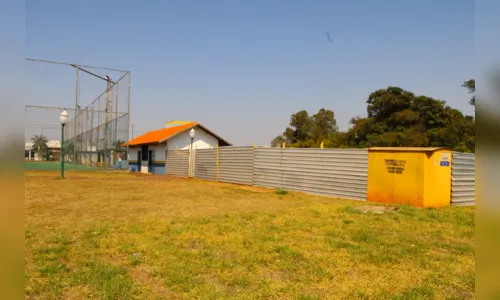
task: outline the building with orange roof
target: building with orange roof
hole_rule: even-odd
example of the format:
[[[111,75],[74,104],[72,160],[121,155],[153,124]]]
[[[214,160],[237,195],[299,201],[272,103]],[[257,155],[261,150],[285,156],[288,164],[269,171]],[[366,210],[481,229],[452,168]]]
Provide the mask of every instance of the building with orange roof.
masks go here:
[[[167,127],[148,132],[131,140],[122,146],[128,145],[129,149],[129,161],[128,159],[129,170],[146,173],[161,174],[166,174],[166,165],[167,151],[172,150],[187,150],[193,147],[193,149],[203,149],[227,146],[232,146],[229,142],[217,135],[204,126],[197,122],[172,121],[167,123]],[[194,131],[194,137],[191,138],[190,131]]]

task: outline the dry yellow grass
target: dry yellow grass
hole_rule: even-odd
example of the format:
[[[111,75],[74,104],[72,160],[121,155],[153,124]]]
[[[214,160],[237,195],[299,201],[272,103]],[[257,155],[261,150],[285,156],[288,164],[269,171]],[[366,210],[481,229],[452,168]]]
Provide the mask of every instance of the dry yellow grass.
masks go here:
[[[26,227],[26,297],[36,299],[87,299],[91,298],[108,299],[323,299],[473,299],[475,273],[474,238],[474,208],[420,209],[402,206],[398,211],[381,214],[363,213],[353,208],[366,203],[292,193],[284,194],[267,189],[154,176],[135,176],[127,173],[81,172],[68,172],[66,180],[58,180],[56,172],[27,171],[25,193]]]

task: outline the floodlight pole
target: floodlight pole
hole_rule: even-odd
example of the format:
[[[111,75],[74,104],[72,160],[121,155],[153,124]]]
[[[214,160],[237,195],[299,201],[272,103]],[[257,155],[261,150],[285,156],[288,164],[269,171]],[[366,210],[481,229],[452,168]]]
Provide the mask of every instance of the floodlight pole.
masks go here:
[[[64,166],[65,160],[65,155],[64,157],[65,152],[64,141],[64,130],[65,124],[62,124],[61,127],[61,179],[64,179],[64,170],[65,164]]]
[[[192,128],[189,133],[191,140],[190,149],[190,153],[189,165],[190,163],[189,170],[189,177],[194,177],[194,161],[193,144],[195,135],[195,131],[194,128]]]
[[[75,97],[75,110],[74,119],[72,123],[74,125],[73,140],[73,156],[72,163],[75,164],[77,159],[77,154],[76,156],[78,146],[77,139],[78,128],[79,110],[78,112],[79,104],[79,65],[76,65],[76,76]]]

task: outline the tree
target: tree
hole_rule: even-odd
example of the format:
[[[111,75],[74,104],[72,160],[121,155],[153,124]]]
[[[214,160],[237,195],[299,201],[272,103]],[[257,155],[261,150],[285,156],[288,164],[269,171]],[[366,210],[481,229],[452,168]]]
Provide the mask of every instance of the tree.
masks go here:
[[[471,79],[463,82],[462,87],[464,87],[468,90],[469,94],[472,94],[472,96],[469,102],[471,105],[475,106],[475,79]]]
[[[47,138],[43,135],[35,135],[31,138],[32,144],[33,142],[32,149],[35,151],[40,155],[45,158],[47,158],[48,146],[47,144],[48,142]]]
[[[113,149],[115,153],[122,152],[126,151],[125,150],[125,147],[121,146],[125,143],[126,143],[125,141],[121,140],[117,139],[119,140],[116,140],[113,144]]]
[[[274,138],[271,142],[271,147],[281,147],[281,145],[282,145],[284,141],[285,143],[285,138],[281,135],[282,136],[278,136]]]
[[[337,126],[333,111],[322,108],[317,113],[312,116],[309,115],[307,111],[303,110],[291,115],[289,125],[285,130],[282,135],[275,138],[271,141],[271,146],[275,147],[285,142],[290,147],[306,148],[319,147],[320,143],[324,141],[329,145],[334,145],[338,144],[339,139]]]
[[[311,138],[316,141],[327,138],[330,135],[337,132],[338,130],[335,117],[333,111],[322,108],[316,114],[312,116],[312,127]]]
[[[346,134],[346,143],[351,146],[356,147],[388,146],[415,147],[432,147],[443,146],[455,149],[466,149],[473,151],[475,142],[473,137],[475,134],[473,118],[464,116],[462,112],[447,106],[445,101],[435,99],[425,96],[417,96],[411,92],[402,89],[398,87],[389,87],[385,89],[380,89],[370,94],[367,100],[367,109],[368,117],[364,118],[359,117],[351,119],[351,127]]]
[[[289,147],[298,147],[302,148],[317,147],[323,142],[325,147],[339,147],[364,148],[377,146],[396,147],[448,147],[457,151],[470,152],[475,152],[475,121],[473,116],[466,116],[462,112],[447,105],[445,101],[425,96],[419,96],[402,88],[389,86],[388,88],[374,91],[367,97],[367,117],[356,116],[350,119],[350,128],[345,132],[339,132],[333,111],[321,109],[315,114],[311,116],[304,110],[291,115],[290,123],[281,136],[276,137],[271,143],[275,147],[286,141]],[[475,90],[474,79],[464,83],[473,94]],[[475,105],[474,95],[470,104]]]
[[[284,136],[288,144],[294,144],[300,142],[309,140],[311,138],[312,122],[311,118],[307,111],[303,110],[291,115],[290,122],[290,127],[287,128],[284,133]]]

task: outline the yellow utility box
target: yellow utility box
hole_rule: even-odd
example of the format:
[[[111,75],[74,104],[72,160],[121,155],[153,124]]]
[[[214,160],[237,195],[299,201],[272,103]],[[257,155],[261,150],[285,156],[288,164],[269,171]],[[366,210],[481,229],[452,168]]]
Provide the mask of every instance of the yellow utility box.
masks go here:
[[[406,204],[419,207],[442,207],[450,205],[451,197],[451,175],[452,153],[450,148],[387,147],[374,147],[368,149],[369,153],[368,160],[368,178],[367,199],[371,202],[398,204]]]

